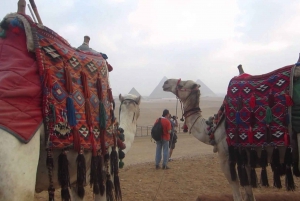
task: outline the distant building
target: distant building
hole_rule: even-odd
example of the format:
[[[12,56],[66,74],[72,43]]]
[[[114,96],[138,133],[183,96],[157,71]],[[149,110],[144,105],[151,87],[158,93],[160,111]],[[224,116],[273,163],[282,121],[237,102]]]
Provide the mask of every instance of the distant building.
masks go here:
[[[136,95],[137,96],[141,96],[139,92],[133,87],[129,92],[128,94]]]
[[[199,79],[196,81],[196,83],[201,85],[200,90],[201,96],[204,97],[202,96],[212,97],[216,97],[217,95],[206,85]]]

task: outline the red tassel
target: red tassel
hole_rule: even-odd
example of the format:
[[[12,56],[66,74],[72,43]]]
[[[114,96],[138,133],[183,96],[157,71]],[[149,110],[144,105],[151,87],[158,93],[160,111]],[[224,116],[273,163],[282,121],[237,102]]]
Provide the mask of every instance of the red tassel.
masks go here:
[[[108,90],[107,88],[108,98],[110,102],[114,102],[113,101],[112,91],[110,87]]]
[[[80,150],[80,145],[81,147],[80,142],[80,137],[77,129],[75,127],[72,129],[73,137],[73,142],[74,150],[79,152]]]
[[[113,68],[106,60],[107,67],[109,72],[110,72],[114,69]]]
[[[285,94],[286,104],[288,106],[293,106],[293,104],[294,104],[292,99],[290,95],[289,94]]]
[[[289,146],[290,144],[290,137],[288,133],[285,133],[284,136],[284,140],[285,146]]]
[[[252,96],[250,98],[249,102],[250,108],[254,109],[254,108],[256,104],[256,99],[253,93]]]
[[[44,80],[44,84],[47,88],[51,88],[52,86],[52,71],[49,69],[47,69],[45,75]]]
[[[73,92],[72,79],[71,74],[68,68],[66,66],[65,69],[65,75],[66,85],[66,89],[69,94],[72,94]]]
[[[92,126],[92,121],[91,112],[90,105],[88,101],[85,101],[85,111],[86,121],[89,127]]]
[[[81,74],[81,78],[83,87],[84,95],[86,99],[90,97],[90,94],[88,84],[87,77],[85,73],[81,71],[80,74]]]
[[[98,98],[101,102],[103,98],[102,86],[101,79],[99,78],[97,78],[97,90]]]
[[[12,30],[13,33],[18,34],[20,33],[20,28],[18,27],[14,27]]]
[[[248,140],[249,144],[253,144],[253,136],[252,127],[249,127],[248,134]]]
[[[126,144],[124,143],[118,138],[117,141],[117,146],[122,150],[126,148]]]

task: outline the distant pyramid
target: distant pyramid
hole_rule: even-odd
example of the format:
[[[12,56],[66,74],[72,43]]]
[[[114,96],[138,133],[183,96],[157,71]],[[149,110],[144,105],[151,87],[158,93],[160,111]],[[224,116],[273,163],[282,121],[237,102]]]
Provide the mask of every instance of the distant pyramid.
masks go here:
[[[164,83],[168,78],[164,76],[157,86],[156,87],[149,96],[148,98],[152,99],[169,98],[176,98],[176,97],[173,93],[169,92],[167,92],[163,91],[162,87]]]
[[[204,96],[213,97],[217,96],[212,90],[199,79],[195,82],[201,85],[200,90],[202,98]]]
[[[136,95],[137,96],[141,96],[139,92],[133,87],[128,94]]]

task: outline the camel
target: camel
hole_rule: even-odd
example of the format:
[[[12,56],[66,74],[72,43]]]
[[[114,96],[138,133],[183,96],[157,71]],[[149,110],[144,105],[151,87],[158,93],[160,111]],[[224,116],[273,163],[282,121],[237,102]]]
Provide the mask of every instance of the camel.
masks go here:
[[[18,200],[21,201],[32,201],[34,198],[34,190],[38,193],[47,190],[49,186],[48,173],[45,161],[46,161],[45,140],[44,126],[42,124],[38,129],[34,136],[28,144],[23,144],[11,134],[0,128],[0,156],[1,160],[0,167],[0,201]],[[121,108],[120,113],[120,126],[125,130],[125,139],[126,149],[123,149],[124,153],[128,152],[133,142],[136,128],[137,120],[139,116],[139,110],[140,98],[133,95],[122,96],[120,93]],[[72,186],[71,197],[72,201],[80,201],[84,200],[77,196],[76,187],[76,176],[77,172],[76,159],[78,152],[70,150],[67,154],[69,162],[70,180]],[[91,154],[89,151],[84,153],[86,159],[87,169],[87,175],[89,175],[90,170]],[[53,153],[54,163],[54,167],[58,167],[58,156],[61,151],[56,149]],[[95,195],[95,201],[102,201],[106,200],[105,193],[104,196]],[[56,190],[60,188],[56,177],[54,177],[54,186]],[[54,168],[54,175],[57,175],[57,168]]]
[[[184,111],[185,121],[189,129],[190,134],[191,134],[200,141],[208,145],[212,145],[208,129],[207,120],[201,116],[201,109],[199,108],[200,100],[200,85],[195,82],[191,80],[183,81],[180,79],[169,79],[165,81],[163,86],[163,90],[175,94],[182,103]],[[229,183],[232,189],[234,201],[241,201],[243,200],[240,192],[238,180],[233,181],[231,177],[230,166],[230,162],[228,146],[226,139],[225,121],[224,118],[214,132],[214,139],[215,143],[213,144],[214,148],[213,147],[214,152],[218,152],[220,163],[221,169]],[[253,194],[252,187],[248,185],[244,187],[245,191],[245,195],[244,200],[249,201],[255,201],[255,198]],[[280,161],[283,161],[284,149],[280,152]],[[267,146],[267,152],[268,156],[271,156],[272,152]],[[249,177],[250,174],[250,169],[248,164],[246,168]]]

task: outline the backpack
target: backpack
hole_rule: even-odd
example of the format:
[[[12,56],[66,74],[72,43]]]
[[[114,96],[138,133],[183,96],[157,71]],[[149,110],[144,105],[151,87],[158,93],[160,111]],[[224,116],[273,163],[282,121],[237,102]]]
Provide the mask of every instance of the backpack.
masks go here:
[[[151,130],[151,134],[152,138],[156,141],[161,141],[162,139],[163,131],[163,127],[161,123],[161,118],[159,118],[157,122],[154,125]]]

